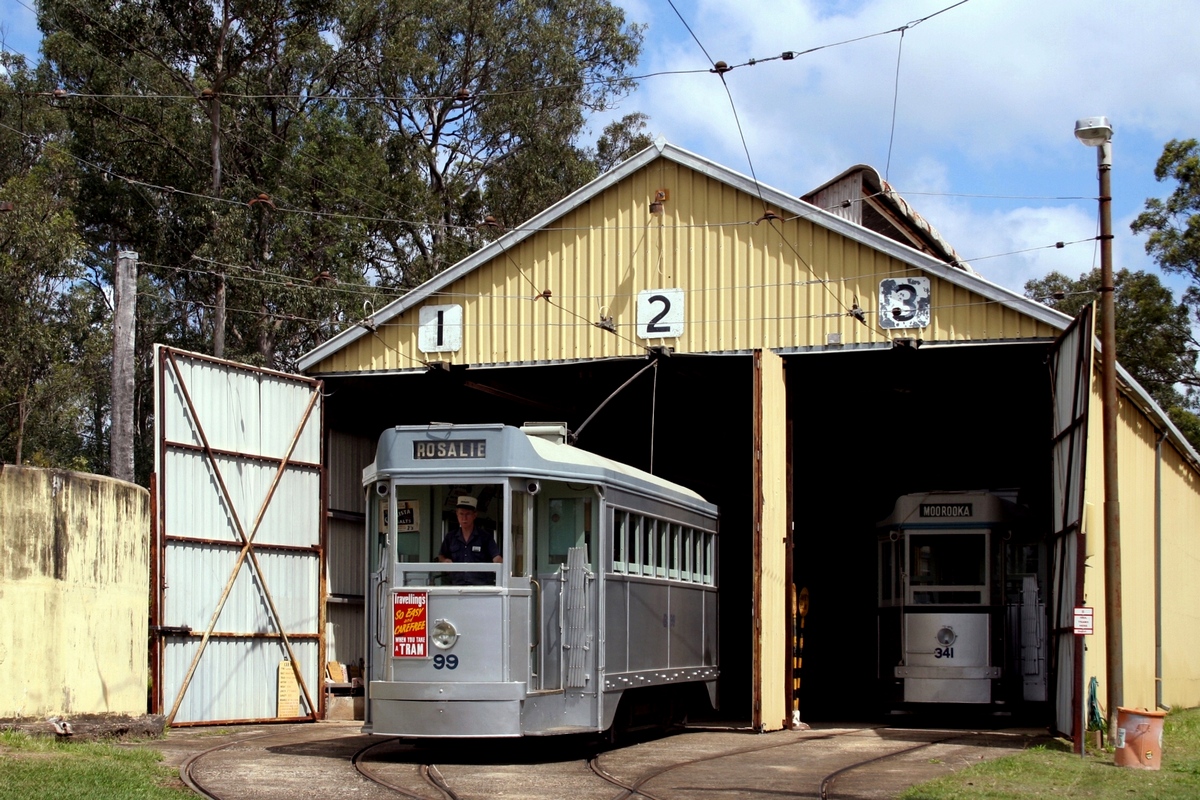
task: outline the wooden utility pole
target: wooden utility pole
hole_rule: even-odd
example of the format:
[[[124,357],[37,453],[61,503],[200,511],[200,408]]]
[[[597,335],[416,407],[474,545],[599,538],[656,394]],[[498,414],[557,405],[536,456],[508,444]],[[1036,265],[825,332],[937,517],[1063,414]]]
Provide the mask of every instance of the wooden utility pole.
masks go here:
[[[117,256],[114,284],[114,320],[111,398],[110,457],[110,473],[113,478],[134,482],[134,365],[138,252],[119,250]]]

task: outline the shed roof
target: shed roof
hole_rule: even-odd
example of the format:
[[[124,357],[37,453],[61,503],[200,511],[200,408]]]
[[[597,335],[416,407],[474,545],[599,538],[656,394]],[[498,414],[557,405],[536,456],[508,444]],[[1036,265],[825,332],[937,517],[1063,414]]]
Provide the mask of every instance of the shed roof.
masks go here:
[[[840,267],[854,260],[860,267],[853,277],[863,292],[871,275],[920,273],[940,283],[946,297],[941,306],[988,306],[983,312],[949,314],[931,338],[948,343],[1046,340],[1069,325],[1070,317],[977,275],[932,227],[869,166],[858,165],[800,198],[661,140],[381,309],[305,354],[298,362],[299,370],[315,375],[390,373],[424,370],[425,359],[417,355],[415,325],[406,313],[467,287],[477,306],[472,309],[492,329],[542,326],[536,334],[496,334],[519,342],[478,337],[463,360],[476,365],[548,363],[641,355],[630,336],[617,343],[585,320],[586,335],[545,332],[549,324],[543,312],[531,312],[529,290],[510,273],[531,281],[513,255],[532,251],[538,267],[554,273],[565,284],[577,284],[582,296],[598,282],[615,283],[612,263],[646,255],[619,251],[622,243],[603,239],[638,207],[644,213],[656,176],[673,171],[701,196],[688,211],[696,227],[709,226],[708,231],[674,240],[679,260],[719,261],[674,277],[675,284],[690,280],[692,290],[721,295],[718,303],[705,298],[703,311],[723,311],[738,303],[759,310],[772,304],[775,328],[711,329],[680,343],[684,352],[743,352],[760,347],[786,352],[842,349],[814,342],[812,317],[844,317],[841,313],[809,314],[809,342],[779,342],[780,322],[815,297],[774,298],[801,283],[829,285],[835,280],[813,274],[818,270],[782,235],[772,240],[760,231],[804,222],[810,247],[819,241],[831,256],[855,249]],[[862,194],[886,203],[893,229],[876,224],[877,231],[813,204],[830,188],[856,174]],[[1118,363],[1124,395],[1145,411],[1195,466],[1200,464],[1200,456],[1145,390]],[[747,287],[729,283],[728,274],[764,276],[762,261],[774,258],[774,265],[809,271],[809,280],[756,286],[757,294],[741,299],[725,298]],[[774,210],[783,220],[760,228],[752,219],[765,210]],[[414,340],[403,344],[385,342],[378,333],[389,325],[403,332],[389,334]],[[528,340],[557,353],[551,357],[529,356]],[[525,291],[524,306],[514,305],[510,289],[519,285]],[[891,341],[877,337],[850,346],[891,346]],[[608,271],[600,279],[566,275],[573,269],[577,273]],[[862,329],[844,320],[835,323],[855,335]],[[750,222],[729,223],[751,210]],[[574,253],[540,255],[557,247]],[[914,334],[900,329],[888,334],[907,337]],[[841,311],[825,296],[825,308]],[[373,347],[365,346],[364,336],[376,340]],[[620,287],[627,296],[636,293],[628,286]],[[697,247],[707,251],[695,256],[689,250]]]
[[[426,302],[461,279],[498,258],[502,258],[535,235],[604,194],[659,159],[672,163],[753,198],[785,217],[800,218],[845,240],[858,243],[907,267],[934,276],[1056,330],[1064,330],[1070,318],[1046,306],[989,281],[971,271],[954,255],[957,265],[947,264],[947,255],[954,252],[923,219],[935,242],[942,242],[942,250],[935,255],[910,247],[883,233],[875,231],[683,149],[661,140],[548,208],[518,228],[507,233],[381,309],[367,319],[348,328],[302,356],[297,367],[306,372],[404,312]],[[889,202],[895,204],[898,196],[887,187]],[[911,207],[903,203],[907,220],[912,221]]]

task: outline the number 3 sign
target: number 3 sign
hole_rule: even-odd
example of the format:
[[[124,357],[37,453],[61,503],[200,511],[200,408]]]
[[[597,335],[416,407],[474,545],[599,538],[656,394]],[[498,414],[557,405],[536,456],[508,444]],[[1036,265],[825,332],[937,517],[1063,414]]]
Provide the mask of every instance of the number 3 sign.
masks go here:
[[[668,289],[646,290],[638,294],[637,331],[639,337],[645,339],[677,338],[682,335],[684,327],[684,293],[682,289]]]
[[[930,323],[930,279],[922,277],[885,279],[880,282],[879,299],[879,323],[882,328],[899,329],[926,328]]]

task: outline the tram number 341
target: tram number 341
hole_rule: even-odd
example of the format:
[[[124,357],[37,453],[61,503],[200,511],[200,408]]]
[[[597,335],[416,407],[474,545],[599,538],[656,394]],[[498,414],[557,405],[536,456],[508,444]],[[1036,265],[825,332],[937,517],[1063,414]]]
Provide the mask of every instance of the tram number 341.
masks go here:
[[[935,658],[941,659],[944,658],[954,658],[954,651],[953,647],[937,647],[934,652]]]
[[[440,670],[444,668],[452,670],[456,669],[459,664],[459,658],[455,655],[442,656],[442,654],[438,654],[433,657],[433,664],[434,668]]]

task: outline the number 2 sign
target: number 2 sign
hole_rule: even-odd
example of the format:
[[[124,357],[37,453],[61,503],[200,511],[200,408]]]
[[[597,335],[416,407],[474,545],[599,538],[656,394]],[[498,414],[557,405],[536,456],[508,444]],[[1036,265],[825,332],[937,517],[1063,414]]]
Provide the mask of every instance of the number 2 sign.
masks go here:
[[[645,339],[677,338],[682,335],[684,327],[684,292],[681,288],[640,291],[638,297],[637,326],[638,337]]]

